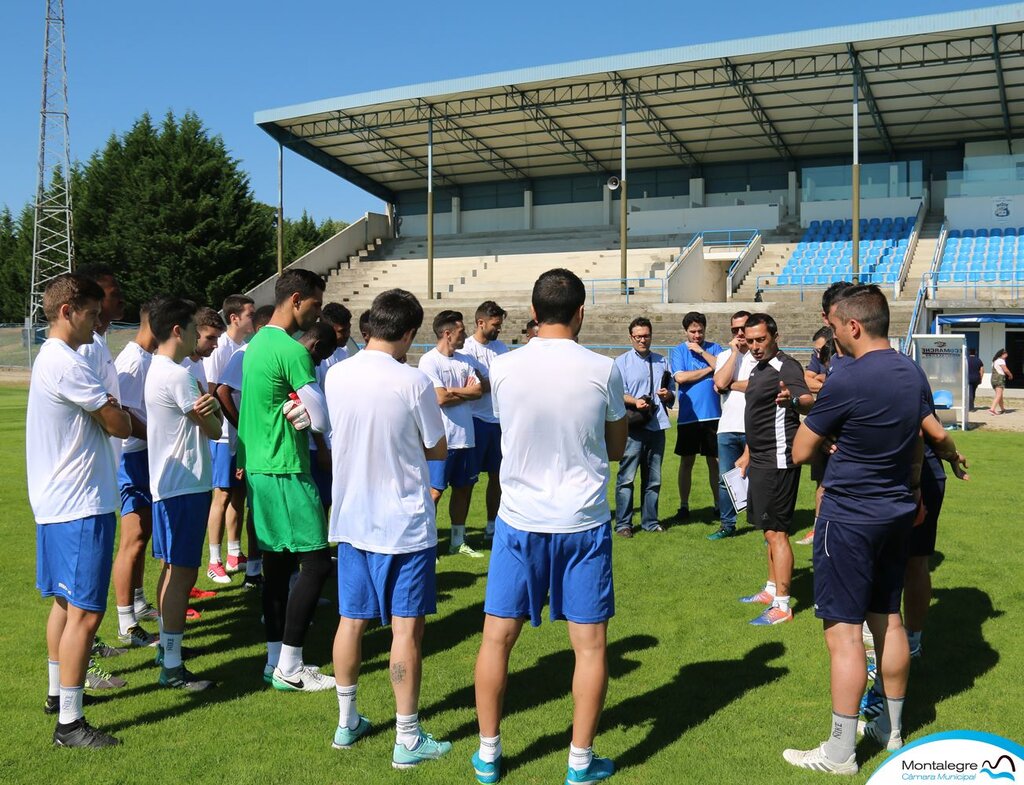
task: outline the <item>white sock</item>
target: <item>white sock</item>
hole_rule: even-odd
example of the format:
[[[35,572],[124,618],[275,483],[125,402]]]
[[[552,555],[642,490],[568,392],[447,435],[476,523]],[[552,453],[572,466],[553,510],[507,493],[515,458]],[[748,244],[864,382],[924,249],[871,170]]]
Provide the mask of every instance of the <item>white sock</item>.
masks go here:
[[[495,519],[488,519],[486,523],[485,529],[486,535],[493,536],[495,529]]]
[[[84,716],[83,705],[84,687],[80,686],[76,687],[64,687],[62,684],[59,688],[60,703],[58,723],[63,724],[71,724]]]
[[[143,588],[136,588],[133,593],[134,607],[135,612],[138,613],[144,611],[149,604],[145,596],[145,592]]]
[[[135,608],[130,604],[129,606],[117,606],[117,611],[119,634],[123,635],[127,635],[130,628],[136,624]]]
[[[211,564],[217,563],[218,564],[222,562],[221,551],[221,546],[219,543],[215,544],[211,543],[209,546],[209,553],[210,557],[209,560]]]
[[[336,689],[339,711],[339,727],[344,727],[353,730],[357,727],[359,721],[356,706],[356,701],[357,685],[345,686],[336,685]]]
[[[568,762],[568,767],[581,771],[585,771],[589,766],[593,758],[593,751],[592,747],[580,748],[570,744],[570,748]]]
[[[480,745],[478,755],[483,762],[492,763],[501,757],[502,751],[500,733],[494,737],[488,737],[480,736]]]
[[[775,595],[773,606],[778,608],[786,612],[790,611],[790,597],[788,596]]]
[[[775,597],[777,588],[775,582],[767,581],[764,590],[772,596]]]
[[[59,679],[59,661],[48,660],[48,696],[55,696],[59,695],[60,684]]]
[[[303,665],[303,652],[302,647],[291,646],[282,644],[279,658],[277,666],[284,676],[290,676],[296,673]]]
[[[161,637],[161,641],[164,651],[163,665],[165,669],[172,669],[182,665],[181,645],[182,646],[183,633],[174,633],[164,632]]]
[[[465,525],[460,525],[458,526],[453,524],[451,527],[451,545],[454,549],[460,547],[465,541]]]
[[[420,737],[420,731],[418,719],[418,712],[410,715],[404,715],[396,714],[396,741],[410,750],[414,749],[418,745]]]
[[[232,541],[228,540],[228,552],[229,556],[237,556],[241,555],[241,541]]]
[[[262,559],[249,559],[246,564],[245,573],[246,577],[252,577],[259,576],[262,571]]]
[[[857,738],[856,734],[859,717],[840,714],[832,712],[832,730],[824,746],[825,755],[831,761],[837,763],[845,762],[854,754]]]
[[[280,660],[282,646],[282,642],[277,641],[275,642],[267,642],[267,665],[276,668]]]

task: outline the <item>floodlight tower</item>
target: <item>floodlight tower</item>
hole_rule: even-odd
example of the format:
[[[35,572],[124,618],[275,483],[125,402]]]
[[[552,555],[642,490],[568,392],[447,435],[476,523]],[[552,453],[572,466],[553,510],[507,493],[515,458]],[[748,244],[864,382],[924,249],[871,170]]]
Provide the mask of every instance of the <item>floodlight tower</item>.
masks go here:
[[[37,187],[34,210],[33,248],[30,297],[26,328],[30,362],[37,326],[42,320],[42,294],[47,284],[54,278],[73,269],[74,261],[72,234],[72,201],[70,183],[69,123],[64,8],[64,0],[46,0],[46,14],[42,77],[42,90]]]

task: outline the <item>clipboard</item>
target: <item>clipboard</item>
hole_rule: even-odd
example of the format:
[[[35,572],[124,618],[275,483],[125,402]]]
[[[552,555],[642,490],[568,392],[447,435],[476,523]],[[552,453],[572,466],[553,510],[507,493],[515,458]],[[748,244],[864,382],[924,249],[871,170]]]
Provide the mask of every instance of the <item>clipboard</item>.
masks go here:
[[[722,474],[722,478],[725,483],[727,491],[735,509],[738,512],[745,510],[747,506],[747,497],[748,483],[747,478],[742,475],[740,469],[734,468]]]

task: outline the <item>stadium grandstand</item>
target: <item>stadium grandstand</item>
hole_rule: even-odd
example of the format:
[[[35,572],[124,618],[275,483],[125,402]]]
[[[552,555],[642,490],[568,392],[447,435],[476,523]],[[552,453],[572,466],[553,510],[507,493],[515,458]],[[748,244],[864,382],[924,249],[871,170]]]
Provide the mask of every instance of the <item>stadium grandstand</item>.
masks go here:
[[[893,302],[894,335],[934,329],[964,332],[983,358],[1005,345],[1015,366],[1024,358],[1021,299],[1024,281],[1024,3],[646,52],[382,90],[258,112],[254,121],[283,147],[322,166],[387,203],[386,214],[370,213],[293,264],[329,275],[328,296],[360,312],[381,289],[400,286],[419,294],[429,312],[451,306],[471,312],[482,299],[496,299],[510,311],[510,329],[527,321],[530,288],[537,273],[554,266],[569,267],[587,282],[593,313],[580,337],[594,348],[621,348],[629,318],[643,312],[655,322],[656,343],[676,343],[681,313],[696,306],[709,315],[711,338],[724,339],[727,315],[741,306],[779,312],[786,345],[807,346],[818,321],[815,304],[829,282],[854,276],[883,285]],[[859,242],[854,243],[852,169],[855,94],[860,154]],[[267,300],[273,279],[254,289],[256,300]]]

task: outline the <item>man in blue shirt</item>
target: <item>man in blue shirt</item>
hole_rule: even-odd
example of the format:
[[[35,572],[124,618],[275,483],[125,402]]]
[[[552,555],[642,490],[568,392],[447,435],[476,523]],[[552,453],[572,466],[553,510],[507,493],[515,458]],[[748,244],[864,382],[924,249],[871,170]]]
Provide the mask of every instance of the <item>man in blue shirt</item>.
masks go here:
[[[661,473],[665,444],[665,432],[670,426],[667,411],[674,403],[673,385],[668,362],[664,356],[650,351],[653,334],[650,319],[639,317],[630,322],[629,329],[632,349],[616,358],[615,363],[623,379],[625,406],[639,415],[630,426],[624,454],[620,462],[616,486],[616,535],[632,538],[633,489],[636,470],[640,468],[642,489],[641,528],[649,532],[662,532],[658,514],[658,503],[661,484]]]
[[[675,453],[681,457],[678,478],[680,506],[677,516],[681,521],[689,518],[689,498],[693,468],[698,453],[706,458],[712,498],[716,500],[719,477],[717,439],[718,422],[721,416],[721,402],[713,381],[716,358],[724,349],[719,344],[705,340],[707,320],[703,313],[689,311],[683,318],[682,325],[685,332],[685,340],[670,351],[670,364],[674,380],[679,390],[679,405]],[[716,505],[715,516],[719,515]]]
[[[858,770],[855,753],[859,701],[866,683],[861,628],[865,619],[872,632],[886,700],[886,711],[862,728],[865,736],[893,751],[902,747],[901,719],[910,661],[908,642],[899,614],[911,529],[918,512],[917,494],[923,451],[921,431],[940,458],[949,461],[956,476],[965,479],[966,462],[931,411],[931,391],[922,370],[911,359],[890,349],[888,337],[889,313],[886,297],[876,285],[850,287],[836,299],[828,318],[842,351],[854,360],[831,376],[794,439],[793,459],[806,464],[828,438],[836,443],[826,471],[814,553],[815,614],[822,619],[831,661],[832,727],[827,740],[813,750],[784,750],[783,757],[794,766],[830,773],[853,774]]]

